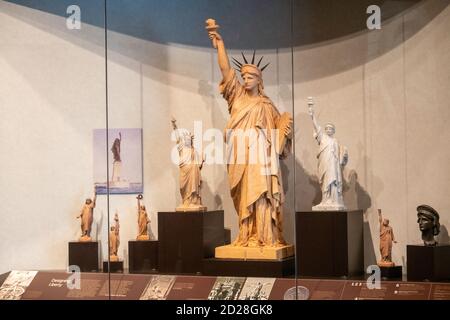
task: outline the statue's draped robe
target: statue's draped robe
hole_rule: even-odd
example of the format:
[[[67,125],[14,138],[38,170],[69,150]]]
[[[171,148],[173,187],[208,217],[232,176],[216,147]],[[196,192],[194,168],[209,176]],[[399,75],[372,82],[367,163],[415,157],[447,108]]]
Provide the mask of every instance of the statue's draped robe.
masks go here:
[[[180,169],[180,191],[182,198],[183,206],[201,205],[200,191],[201,185],[201,172],[200,168],[202,163],[202,159],[198,154],[193,147],[189,147],[185,145],[185,144],[182,138],[178,144],[178,149],[180,157],[179,167]]]
[[[318,167],[319,181],[321,185],[323,197],[322,199],[322,203],[334,203],[338,202],[340,197],[342,197],[343,187],[343,183],[341,163],[344,155],[344,148],[341,148],[336,138],[331,137],[323,133],[322,128],[319,128],[318,132],[315,137],[319,144],[319,150],[317,155],[318,161]]]
[[[138,236],[146,236],[148,232],[147,233],[148,227],[148,223],[149,221],[148,216],[146,210],[141,208],[139,211],[138,223],[139,231]]]
[[[388,226],[387,227],[382,225],[380,229],[380,246],[381,260],[384,261],[391,261],[392,244],[394,236],[392,227]]]
[[[114,230],[115,231],[110,231],[110,238],[109,245],[110,255],[113,256],[117,256],[118,248],[120,244],[120,241],[118,231]]]
[[[276,151],[278,136],[273,136],[280,114],[269,98],[260,96],[256,99],[249,99],[237,77],[234,70],[230,69],[229,73],[225,76],[220,85],[220,92],[228,103],[230,116],[225,132],[225,141],[227,145],[227,167],[230,192],[237,212],[239,216],[239,235],[233,244],[243,246],[273,246],[285,244],[282,234],[282,205],[284,201],[284,195],[282,187],[281,172],[278,159],[279,155]]]

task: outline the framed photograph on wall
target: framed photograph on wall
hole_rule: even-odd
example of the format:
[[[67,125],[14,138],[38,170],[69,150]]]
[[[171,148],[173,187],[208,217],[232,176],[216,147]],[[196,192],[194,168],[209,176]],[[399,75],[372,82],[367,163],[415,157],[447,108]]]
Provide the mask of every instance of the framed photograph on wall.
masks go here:
[[[108,145],[107,147],[106,129],[94,129],[93,140],[94,153],[94,181],[97,194],[106,194],[109,181],[109,194],[136,194],[143,193],[143,173],[142,150],[142,128],[118,128],[108,130]]]

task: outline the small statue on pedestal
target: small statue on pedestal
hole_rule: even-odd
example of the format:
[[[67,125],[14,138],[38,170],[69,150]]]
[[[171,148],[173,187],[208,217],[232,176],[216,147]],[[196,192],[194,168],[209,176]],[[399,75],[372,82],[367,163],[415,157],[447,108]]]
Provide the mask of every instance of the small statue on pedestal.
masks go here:
[[[182,199],[182,205],[176,208],[176,211],[206,211],[206,207],[202,205],[201,192],[201,170],[204,162],[204,158],[198,154],[193,145],[194,136],[189,131],[180,131],[177,127],[175,118],[171,119],[172,126],[176,136],[177,147],[179,154],[179,165],[180,175],[179,179],[180,187],[180,192]]]
[[[380,250],[381,258],[379,262],[378,261],[378,266],[383,267],[392,267],[396,265],[392,261],[392,243],[397,243],[396,239],[395,241],[393,230],[391,226],[389,226],[389,219],[383,219],[381,209],[378,209],[379,220],[380,226]]]
[[[93,199],[87,198],[80,214],[77,218],[81,218],[81,228],[82,234],[80,238],[79,239],[80,242],[88,242],[92,241],[91,236],[91,232],[93,220],[93,211],[95,207],[96,203],[96,197],[95,188],[94,191],[94,195]]]
[[[116,211],[114,221],[115,221],[115,225],[110,227],[109,242],[109,247],[110,261],[114,262],[119,260],[118,255],[118,248],[120,244],[120,239],[119,230],[120,228],[118,214]]]
[[[317,123],[314,112],[314,103],[311,96],[308,99],[308,110],[313,122],[314,128],[314,137],[317,141],[319,145],[319,150],[317,155],[318,163],[318,172],[322,193],[322,198],[321,203],[312,208],[313,211],[341,211],[346,210],[343,199],[343,167],[348,163],[348,152],[346,148],[340,145],[334,136],[335,132],[335,127],[332,123],[327,123],[323,132],[322,128]]]
[[[148,229],[148,223],[150,223],[150,219],[148,217],[145,206],[140,204],[140,202],[143,198],[142,194],[137,195],[138,215],[138,233],[137,240],[146,241],[144,240],[149,240]]]
[[[418,219],[417,222],[422,233],[422,238],[425,246],[435,246],[439,243],[433,237],[438,235],[440,231],[439,215],[435,209],[430,206],[426,205],[421,205],[417,207],[417,215]]]

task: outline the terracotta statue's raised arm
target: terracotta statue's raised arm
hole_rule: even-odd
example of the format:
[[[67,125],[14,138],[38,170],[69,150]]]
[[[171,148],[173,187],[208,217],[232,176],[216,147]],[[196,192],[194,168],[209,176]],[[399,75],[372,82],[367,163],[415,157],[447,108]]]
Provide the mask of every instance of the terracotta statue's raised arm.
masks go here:
[[[206,22],[206,29],[208,30],[208,34],[209,38],[213,41],[213,48],[217,48],[218,56],[218,63],[223,77],[226,77],[230,69],[230,65],[229,60],[224,43],[223,39],[217,31],[219,27],[213,19],[207,19]]]

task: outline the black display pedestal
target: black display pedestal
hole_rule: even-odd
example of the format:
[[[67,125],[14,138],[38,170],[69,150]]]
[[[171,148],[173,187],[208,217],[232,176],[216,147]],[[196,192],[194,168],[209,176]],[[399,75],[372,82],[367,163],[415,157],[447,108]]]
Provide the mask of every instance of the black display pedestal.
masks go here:
[[[124,270],[123,265],[123,261],[110,261],[109,264],[108,263],[108,261],[103,261],[103,272],[106,273],[110,270],[109,269],[108,265],[111,267],[111,273],[123,273]]]
[[[79,266],[81,272],[99,272],[99,242],[95,241],[96,242],[69,242],[68,246],[69,256],[69,265],[75,265]]]
[[[158,219],[159,257],[159,272],[166,273],[201,273],[203,269],[203,259],[214,257],[216,247],[224,245],[224,211],[206,211],[204,212],[158,212]]]
[[[432,281],[437,281],[450,280],[450,245],[435,246],[413,245],[407,245],[407,276],[408,280],[417,280],[421,281],[425,280]]]
[[[158,241],[154,240],[134,240],[128,242],[129,262],[129,273],[153,273],[157,271],[158,267]]]
[[[388,279],[401,279],[402,277],[402,266],[395,266],[391,267],[380,267],[381,274],[381,278]]]
[[[364,250],[363,227],[363,214],[361,209],[356,211],[322,211],[296,212],[296,239],[297,275],[301,276],[324,277],[338,277],[360,275],[364,274]]]
[[[210,276],[229,276],[252,277],[274,277],[279,278],[293,276],[295,269],[295,259],[293,256],[280,260],[250,260],[214,258],[206,259],[203,260],[203,275]]]

